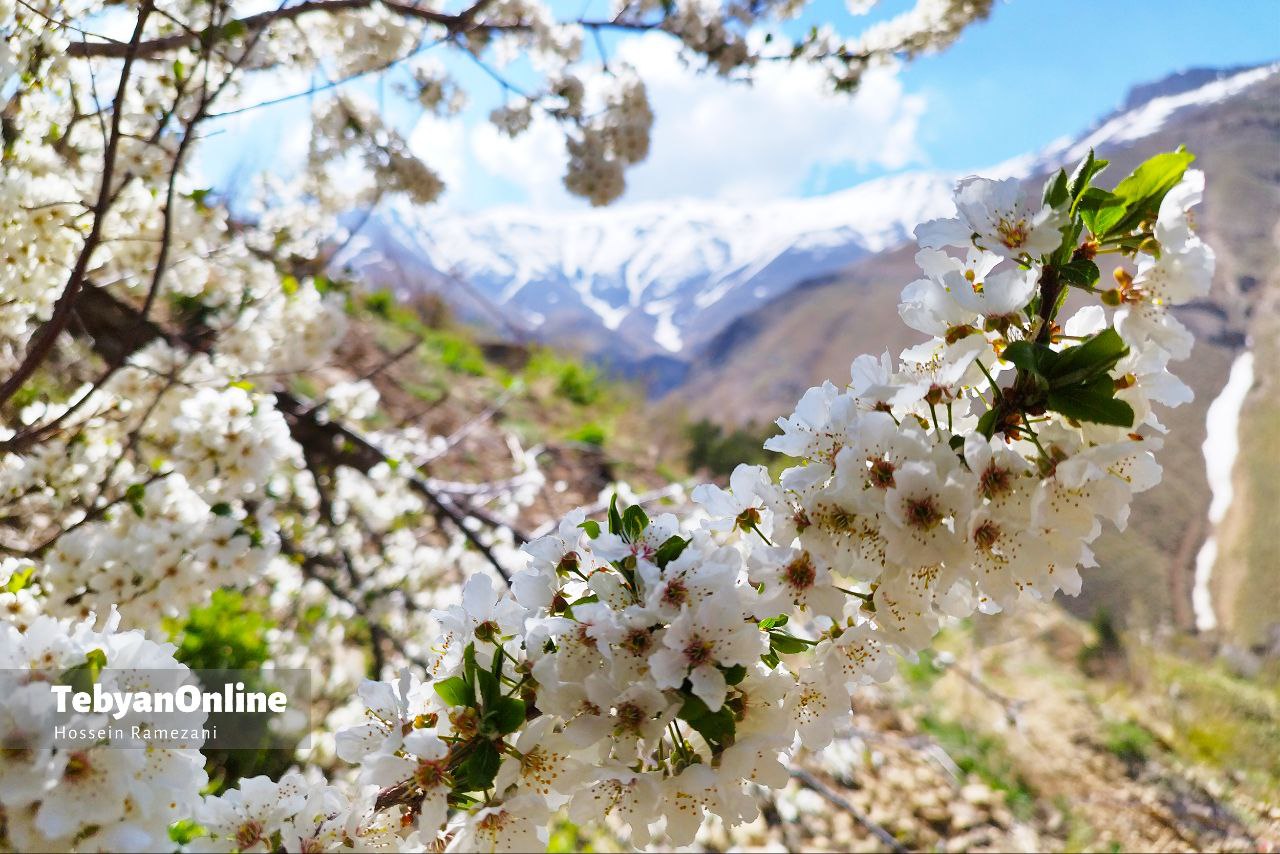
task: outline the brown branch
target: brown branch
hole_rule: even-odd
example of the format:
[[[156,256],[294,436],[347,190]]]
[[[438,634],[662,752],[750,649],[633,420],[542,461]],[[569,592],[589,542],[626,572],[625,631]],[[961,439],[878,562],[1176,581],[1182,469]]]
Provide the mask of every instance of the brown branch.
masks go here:
[[[121,121],[126,93],[133,62],[138,51],[142,33],[153,6],[153,0],[144,0],[130,42],[125,46],[126,51],[112,110],[111,130],[104,153],[104,161],[98,198],[94,208],[92,226],[65,287],[54,306],[50,318],[33,336],[23,360],[16,370],[0,387],[0,406],[8,401],[31,376],[52,350],[57,338],[70,322],[76,299],[83,286],[90,259],[101,238],[102,223],[112,198],[111,184],[116,163]]]
[[[838,794],[809,771],[799,768],[793,768],[789,770],[791,777],[804,787],[814,792],[840,810],[845,812],[872,834],[879,841],[893,852],[903,852],[907,850],[894,836],[859,810],[856,806]]]
[[[229,28],[245,32],[255,32],[263,30],[278,22],[293,20],[316,13],[329,14],[366,9],[378,5],[403,16],[441,25],[452,33],[461,32],[470,28],[479,12],[489,4],[489,0],[483,0],[459,14],[448,14],[397,0],[306,0],[294,6],[262,12],[229,22],[217,28],[212,27],[200,33],[184,32],[148,40],[140,44],[138,56],[149,57],[188,46],[197,41],[212,41]],[[83,42],[69,46],[68,55],[75,58],[94,57],[118,58],[125,55],[126,46],[116,42]]]
[[[278,408],[286,418],[292,437],[305,451],[325,460],[331,466],[343,465],[364,473],[381,463],[399,465],[396,461],[359,433],[337,422],[319,420],[314,406],[285,390],[276,390],[275,395]],[[199,339],[194,345],[187,337],[166,332],[159,324],[145,318],[138,320],[138,312],[99,288],[89,288],[85,293],[84,332],[90,336],[94,350],[103,358],[123,361],[129,354],[157,338],[187,349],[199,349]],[[497,559],[492,550],[465,522],[471,517],[491,527],[509,530],[516,542],[525,542],[528,536],[508,523],[483,510],[441,494],[417,471],[406,476],[410,487],[426,499],[438,516],[448,519],[486,559],[504,580],[510,581],[510,571]],[[125,332],[130,333],[127,340],[121,336]]]
[[[318,422],[312,408],[287,391],[277,391],[275,395],[278,407],[289,423],[294,440],[334,463],[344,465],[364,472],[381,463],[399,464],[360,434],[336,422]],[[455,502],[452,498],[439,493],[417,472],[407,475],[406,480],[411,488],[425,498],[438,514],[448,519],[474,548],[480,551],[503,579],[509,583],[511,574],[494,555],[492,549],[465,523],[468,517],[481,518],[475,509]],[[497,522],[491,515],[484,521]],[[500,527],[511,528],[504,523],[500,523]]]
[[[476,18],[493,0],[480,0],[456,15],[422,7],[403,0],[306,0],[296,6],[257,13],[202,32],[182,32],[141,42],[136,56],[149,58],[202,41],[213,41],[229,28],[244,32],[255,32],[263,30],[278,22],[295,20],[315,13],[333,14],[364,9],[379,5],[396,14],[443,26],[451,36],[473,30],[508,31],[524,31],[532,29],[532,25],[523,21],[478,23]],[[73,58],[119,58],[127,55],[127,45],[117,42],[88,42],[71,43],[66,53]],[[618,18],[597,20],[581,19],[572,22],[590,30],[620,29],[640,32],[662,28],[666,17],[653,21],[641,21]]]

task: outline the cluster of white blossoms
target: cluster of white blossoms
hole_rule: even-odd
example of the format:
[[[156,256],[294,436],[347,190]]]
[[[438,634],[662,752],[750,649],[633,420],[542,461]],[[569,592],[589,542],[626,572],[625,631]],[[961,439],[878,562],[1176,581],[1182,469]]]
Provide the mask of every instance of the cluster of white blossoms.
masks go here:
[[[548,818],[560,811],[577,823],[603,823],[639,847],[688,845],[710,813],[730,826],[756,818],[755,786],[783,787],[794,750],[824,748],[850,716],[852,690],[895,673],[897,657],[924,649],[946,617],[998,612],[1077,590],[1104,522],[1123,529],[1132,495],[1158,483],[1159,424],[1150,403],[1181,403],[1187,392],[1166,370],[1177,325],[1167,306],[1206,292],[1213,255],[1186,225],[1204,182],[1182,151],[1155,157],[1110,192],[1091,186],[1105,162],[1089,158],[1071,178],[1059,172],[1036,199],[1016,182],[967,179],[957,190],[958,218],[920,226],[922,278],[905,289],[901,315],[936,336],[894,360],[859,357],[844,389],[828,383],[807,392],[770,446],[798,460],[775,481],[763,467],[739,466],[726,489],[705,484],[692,492],[700,510],[687,528],[671,513],[650,519],[639,506],[611,507],[604,523],[571,513],[552,533],[525,546],[529,564],[504,592],[484,573],[468,578],[458,604],[436,610],[424,660],[391,683],[367,681],[360,691],[365,720],[337,733],[336,754],[359,768],[346,798],[314,826],[317,834],[343,827],[344,844],[456,850],[526,850],[545,841]],[[1136,276],[1117,268],[1115,288],[1101,288],[1095,257],[1112,253],[1134,261]],[[298,810],[272,812],[281,839],[298,831]],[[1092,300],[1062,322],[1057,318],[1069,288]],[[220,824],[223,845],[267,820],[256,813],[240,827]],[[246,795],[207,799],[204,812],[223,815]]]
[[[569,165],[563,184],[570,192],[588,199],[594,205],[605,205],[619,197],[625,188],[625,166],[641,162],[648,154],[653,117],[643,82],[636,78],[622,79],[608,96],[604,108],[583,124],[580,137],[568,139]]]
[[[173,656],[173,646],[148,640],[140,631],[118,631],[119,615],[113,613],[101,629],[94,618],[79,623],[40,616],[22,630],[0,621],[0,689],[0,805],[3,809],[6,849],[26,851],[171,851],[170,826],[194,813],[207,779],[200,750],[145,740],[153,728],[174,729],[200,728],[206,719],[203,712],[148,713],[132,709],[120,717],[74,711],[58,714],[50,683],[55,680],[81,685],[86,679],[115,692],[152,690],[157,671],[187,671]],[[106,731],[104,738],[59,739],[57,725],[73,730]]]
[[[351,182],[353,173],[362,175],[366,183],[363,190],[354,192],[348,188],[344,193],[350,204],[361,206],[374,204],[383,194],[402,194],[412,202],[424,205],[434,202],[444,190],[444,184],[436,173],[411,152],[407,143],[396,130],[385,123],[376,109],[352,96],[343,95],[320,102],[313,111],[313,132],[308,157],[308,168],[312,182],[326,187]],[[351,169],[350,159],[355,155],[361,158],[365,170]],[[334,173],[346,172],[345,178],[337,178]]]

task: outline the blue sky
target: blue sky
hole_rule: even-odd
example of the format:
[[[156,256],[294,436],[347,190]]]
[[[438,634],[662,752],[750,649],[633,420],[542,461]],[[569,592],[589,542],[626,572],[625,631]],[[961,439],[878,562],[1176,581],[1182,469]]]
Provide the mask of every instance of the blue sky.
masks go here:
[[[1102,114],[1122,103],[1130,87],[1188,67],[1262,63],[1280,58],[1280,0],[1012,0],[998,4],[989,20],[972,26],[950,50],[906,66],[900,75],[910,89],[924,93],[930,103],[922,138],[932,165],[944,168],[966,169],[1022,153],[1062,135],[1076,133]]]
[[[629,189],[622,202],[667,201],[683,197],[743,200],[828,193],[883,174],[915,168],[970,171],[1037,149],[1059,137],[1077,133],[1122,102],[1129,87],[1190,67],[1251,64],[1280,59],[1280,0],[998,0],[989,20],[971,26],[951,49],[869,77],[855,99],[827,94],[816,71],[777,64],[763,71],[751,88],[680,68],[671,40],[659,35],[607,37],[604,46],[612,61],[631,60],[649,84],[657,115],[650,160],[628,173]],[[443,203],[460,212],[507,204],[549,208],[583,207],[559,187],[564,142],[548,123],[513,142],[497,135],[485,118],[503,99],[502,89],[469,61],[440,54],[439,58],[470,93],[469,107],[452,121],[395,112],[416,151],[445,177],[451,188]],[[282,169],[305,149],[305,101],[268,111],[256,111],[234,120],[203,160],[212,182],[227,184],[244,177],[244,166]],[[853,18],[840,0],[817,0],[793,27],[829,22],[841,31],[854,31],[911,7],[913,0],[884,0],[870,15]],[[393,80],[357,84],[368,96],[382,97]],[[525,74],[519,61],[506,73],[519,81]],[[583,0],[558,0],[577,13]],[[585,58],[597,58],[589,40]]]

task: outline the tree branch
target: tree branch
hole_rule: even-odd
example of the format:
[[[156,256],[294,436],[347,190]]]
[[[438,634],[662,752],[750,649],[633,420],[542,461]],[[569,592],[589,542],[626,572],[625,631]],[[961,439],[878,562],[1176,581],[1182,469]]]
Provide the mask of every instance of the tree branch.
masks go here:
[[[200,33],[182,32],[141,42],[136,51],[137,57],[148,58],[191,45],[195,42],[213,39],[229,28],[242,32],[256,32],[282,21],[289,21],[313,14],[332,14],[369,8],[379,4],[395,14],[443,26],[451,35],[478,28],[497,30],[527,30],[532,26],[523,22],[499,23],[476,25],[476,18],[493,0],[480,0],[459,14],[448,14],[400,0],[306,0],[294,6],[263,12],[232,21],[219,28],[210,28]],[[120,58],[128,55],[128,45],[117,42],[86,42],[70,44],[67,53],[72,58]],[[659,27],[661,22],[613,20],[581,20],[574,22],[589,29],[617,28],[643,31]]]
[[[144,0],[131,39],[125,47],[124,61],[113,105],[110,132],[104,152],[104,160],[98,197],[93,210],[93,222],[63,292],[55,303],[50,318],[33,336],[23,360],[16,370],[0,387],[0,406],[11,399],[50,353],[58,337],[70,321],[76,298],[83,286],[90,259],[101,238],[102,224],[112,199],[111,185],[116,163],[122,113],[133,62],[139,49],[142,33],[153,6],[153,0]]]

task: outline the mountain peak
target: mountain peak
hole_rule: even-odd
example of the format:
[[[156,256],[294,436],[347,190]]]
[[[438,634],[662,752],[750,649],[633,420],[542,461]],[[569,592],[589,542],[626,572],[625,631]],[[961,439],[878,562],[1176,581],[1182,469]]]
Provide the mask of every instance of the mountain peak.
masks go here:
[[[1129,111],[1144,105],[1155,98],[1181,94],[1201,87],[1207,84],[1234,76],[1239,73],[1269,67],[1269,62],[1253,65],[1242,65],[1227,67],[1194,67],[1178,71],[1156,80],[1138,84],[1130,88],[1123,103],[1117,112]]]

